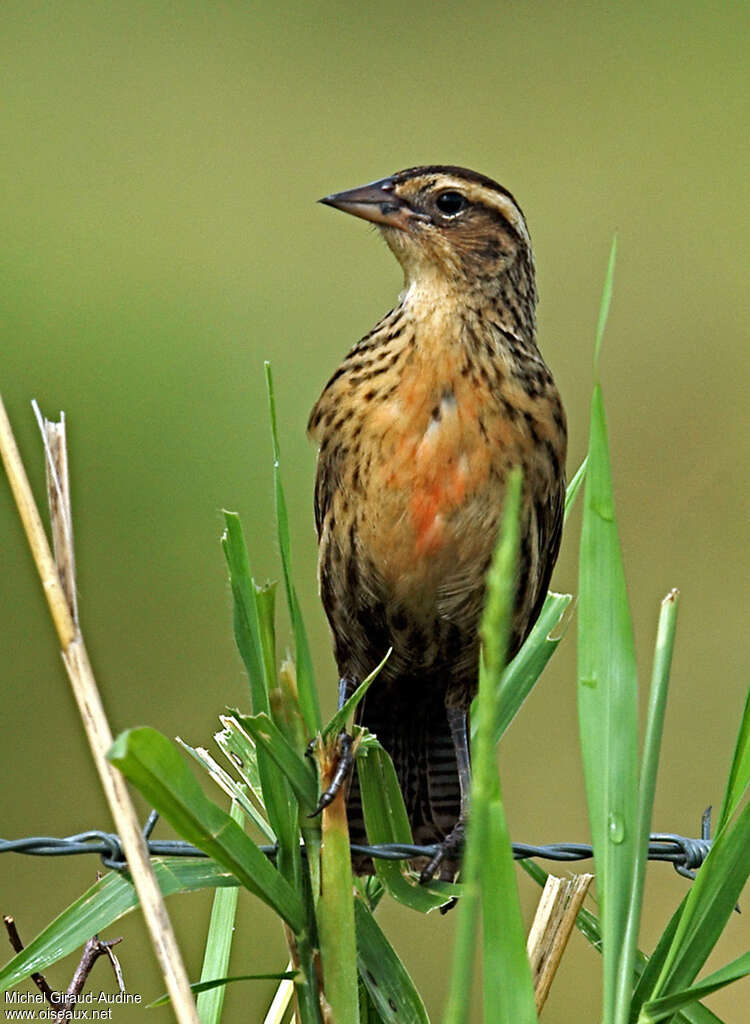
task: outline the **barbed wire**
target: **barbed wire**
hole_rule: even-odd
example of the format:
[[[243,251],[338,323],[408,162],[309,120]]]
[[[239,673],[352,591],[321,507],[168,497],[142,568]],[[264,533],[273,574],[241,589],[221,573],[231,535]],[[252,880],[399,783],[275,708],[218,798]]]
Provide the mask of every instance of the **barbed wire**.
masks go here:
[[[105,867],[122,871],[127,865],[119,835],[99,830],[89,830],[66,837],[37,836],[11,840],[0,839],[0,854],[10,852],[35,856],[65,856],[98,853]],[[704,813],[700,838],[692,838],[673,833],[651,833],[647,856],[650,861],[670,862],[681,875],[692,879],[711,849],[710,808]],[[514,860],[537,859],[561,862],[573,862],[593,858],[593,849],[589,843],[555,843],[540,845],[512,843]],[[421,857],[431,858],[438,852],[439,844],[423,845],[388,843],[374,845],[352,844],[350,849],[357,854],[388,860],[403,860]],[[159,816],[152,811],[142,831],[151,857],[208,857],[205,853],[191,844],[181,840],[163,840],[150,838]],[[259,846],[261,851],[272,859],[278,848],[274,845]]]

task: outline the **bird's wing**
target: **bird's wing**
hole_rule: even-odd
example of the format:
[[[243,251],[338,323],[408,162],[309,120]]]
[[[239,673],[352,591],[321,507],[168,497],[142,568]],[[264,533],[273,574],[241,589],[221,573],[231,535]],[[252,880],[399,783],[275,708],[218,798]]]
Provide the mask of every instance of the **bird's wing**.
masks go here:
[[[529,619],[529,628],[536,622],[546,597],[553,569],[557,559],[561,541],[564,511],[565,487],[565,480],[563,479],[554,485],[545,502],[538,502],[535,510],[538,535],[539,566],[538,585]]]

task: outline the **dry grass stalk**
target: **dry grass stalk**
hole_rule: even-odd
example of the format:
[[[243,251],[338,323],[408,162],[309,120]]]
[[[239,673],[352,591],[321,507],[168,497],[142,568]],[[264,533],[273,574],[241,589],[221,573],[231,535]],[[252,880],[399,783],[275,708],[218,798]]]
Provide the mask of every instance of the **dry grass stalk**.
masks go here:
[[[49,464],[48,475],[54,494],[51,507],[56,553],[66,581],[64,586],[45,533],[4,405],[0,396],[0,453],[43,587],[62,649],[62,656],[78,706],[97,770],[123,847],[155,951],[179,1024],[200,1024],[182,959],[150,861],[146,844],[123,777],[107,761],[106,754],[112,743],[112,736],[77,620],[70,506],[63,481],[67,481],[67,457],[64,440],[64,424],[54,425],[52,431],[42,428]]]
[[[527,941],[527,951],[532,971],[537,1012],[541,1011],[565,950],[578,913],[593,878],[592,874],[583,874],[564,879],[549,875],[546,882]]]
[[[289,979],[285,979],[280,981],[273,999],[265,1018],[263,1024],[280,1024],[284,1019],[293,997],[294,993],[294,981]],[[294,965],[291,959],[286,967],[286,971],[290,971],[294,969]]]

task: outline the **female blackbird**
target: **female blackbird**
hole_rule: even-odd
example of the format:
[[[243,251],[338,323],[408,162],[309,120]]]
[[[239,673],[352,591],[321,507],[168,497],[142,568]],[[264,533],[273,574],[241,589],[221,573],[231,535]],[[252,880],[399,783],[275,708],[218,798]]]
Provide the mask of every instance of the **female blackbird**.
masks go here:
[[[518,465],[523,473],[520,556],[509,656],[514,656],[540,613],[559,548],[565,488],[566,419],[556,385],[536,345],[536,287],[531,243],[523,213],[511,194],[493,180],[469,170],[446,166],[425,166],[406,170],[365,186],[325,197],[321,202],[375,223],[404,270],[405,284],[397,305],[352,349],[330,379],[310,416],[309,432],[319,443],[315,500],[321,598],[332,630],[343,700],[392,647],[392,655],[371,688],[358,717],[391,754],[403,793],[416,844],[441,843],[440,851],[422,874],[451,877],[456,870],[470,782],[466,714],[477,687],[479,651],[478,624],[483,605],[485,578],[496,540],[508,471]],[[356,779],[348,800],[352,841],[363,841],[363,822]]]

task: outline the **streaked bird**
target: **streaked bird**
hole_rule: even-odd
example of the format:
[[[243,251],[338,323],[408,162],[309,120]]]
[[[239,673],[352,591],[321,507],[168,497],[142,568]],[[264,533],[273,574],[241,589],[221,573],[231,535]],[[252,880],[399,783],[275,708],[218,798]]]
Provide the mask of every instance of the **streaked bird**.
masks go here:
[[[539,614],[559,549],[565,488],[566,420],[558,390],[536,344],[536,285],[531,243],[524,215],[511,193],[477,172],[450,166],[424,166],[405,170],[371,184],[325,197],[321,202],[375,223],[404,270],[404,288],[395,307],[353,346],[326,385],[310,416],[309,433],[319,444],[315,498],[321,597],[332,631],[343,700],[393,647],[392,655],[366,697],[358,716],[393,757],[416,844],[440,843],[440,851],[422,875],[453,878],[459,862],[470,780],[466,714],[477,687],[479,651],[478,627],[488,566],[495,546],[508,472],[517,465],[523,472],[520,558],[509,655],[516,653]],[[356,777],[348,799],[352,841],[365,841]]]

